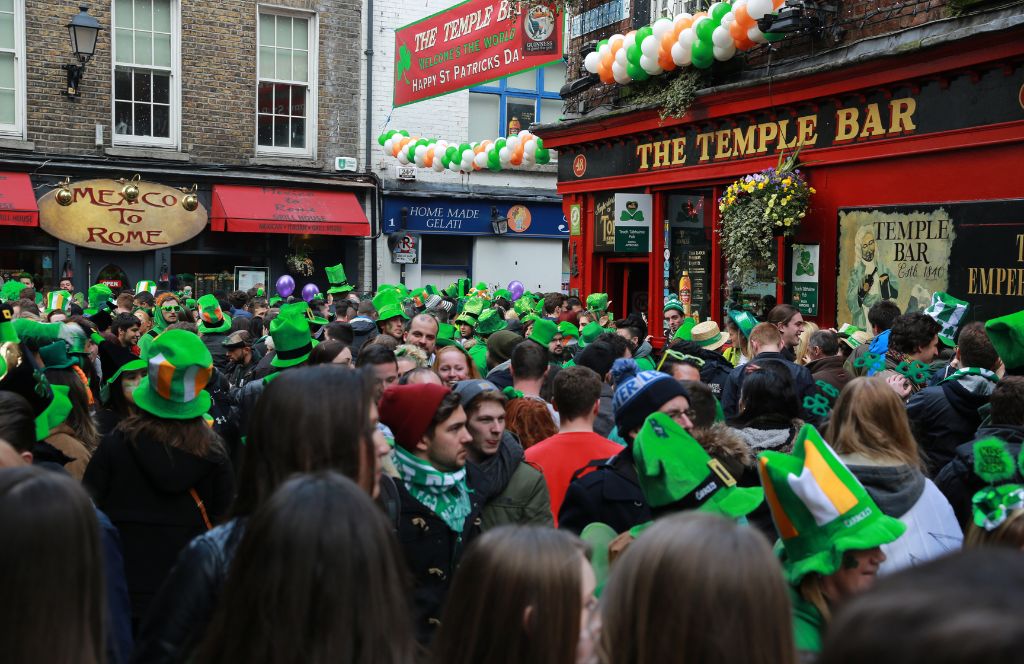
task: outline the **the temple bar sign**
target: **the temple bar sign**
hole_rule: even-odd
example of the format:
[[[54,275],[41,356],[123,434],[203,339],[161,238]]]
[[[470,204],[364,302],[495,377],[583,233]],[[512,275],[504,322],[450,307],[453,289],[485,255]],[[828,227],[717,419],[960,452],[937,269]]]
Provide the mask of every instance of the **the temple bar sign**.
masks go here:
[[[945,88],[939,81],[924,82],[919,88],[905,85],[807,102],[786,107],[630,136],[620,143],[583,146],[569,158],[559,160],[559,181],[572,181],[621,175],[638,174],[768,156],[802,147],[808,149],[860,143],[981,126],[1024,119],[1024,111],[1018,98],[1024,82],[1024,68],[1018,68],[1009,76],[1001,69],[989,71],[974,79],[968,74],[953,78]],[[581,156],[589,167],[577,175],[570,166]],[[961,103],[965,99],[972,99],[970,104]]]

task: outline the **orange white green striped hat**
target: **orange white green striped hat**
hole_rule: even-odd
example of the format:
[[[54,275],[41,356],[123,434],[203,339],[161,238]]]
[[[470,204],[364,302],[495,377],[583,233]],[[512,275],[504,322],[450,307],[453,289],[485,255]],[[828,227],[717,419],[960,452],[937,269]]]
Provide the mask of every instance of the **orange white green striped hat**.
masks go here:
[[[148,349],[147,360],[147,373],[133,393],[134,401],[139,408],[160,418],[169,419],[190,419],[202,416],[209,410],[211,403],[210,394],[204,390],[213,372],[212,356],[204,343],[195,333],[177,329],[163,332],[153,340]]]
[[[46,312],[48,313],[55,310],[67,310],[68,306],[72,300],[71,294],[69,292],[62,290],[52,291],[47,294]]]
[[[844,552],[871,549],[897,540],[907,530],[904,523],[883,513],[857,479],[838,457],[813,426],[807,424],[798,434],[791,454],[767,451],[758,456],[758,464],[765,496],[784,549],[782,562],[788,582],[796,586],[809,572],[827,576],[840,570]]]
[[[199,298],[197,305],[199,310],[200,316],[198,327],[199,331],[204,334],[211,334],[227,332],[230,328],[231,324],[231,319],[223,313],[219,302],[215,296],[211,294],[206,294]]]
[[[155,296],[157,288],[156,282],[148,280],[144,280],[137,282],[134,292],[137,295],[142,292],[148,291],[151,294]]]

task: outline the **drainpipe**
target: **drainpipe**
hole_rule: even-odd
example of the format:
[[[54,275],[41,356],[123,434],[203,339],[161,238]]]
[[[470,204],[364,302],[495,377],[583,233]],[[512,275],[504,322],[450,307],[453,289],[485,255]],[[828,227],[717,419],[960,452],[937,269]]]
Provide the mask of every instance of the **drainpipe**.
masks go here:
[[[367,173],[372,173],[371,158],[373,139],[373,45],[373,21],[374,9],[373,0],[366,0],[367,4],[366,49],[363,53],[366,57],[366,86],[367,94],[365,114],[365,165]],[[381,189],[379,181],[375,193],[373,214],[376,218],[376,225],[371,242],[371,293],[376,291],[377,283],[377,275],[376,268],[378,257],[377,240],[381,232]]]

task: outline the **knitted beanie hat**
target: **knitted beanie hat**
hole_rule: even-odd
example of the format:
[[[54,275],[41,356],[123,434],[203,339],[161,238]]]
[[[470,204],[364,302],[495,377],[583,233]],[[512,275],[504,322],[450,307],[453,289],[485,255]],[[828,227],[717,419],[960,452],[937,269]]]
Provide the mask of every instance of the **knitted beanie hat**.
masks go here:
[[[523,341],[523,337],[509,330],[501,330],[491,335],[487,340],[486,344],[489,355],[493,358],[495,365],[500,364],[510,359],[512,352],[518,344]]]
[[[640,371],[634,359],[620,358],[613,363],[611,371],[616,387],[612,403],[616,426],[621,436],[641,427],[647,417],[656,411],[667,402],[678,396],[689,398],[687,391],[679,382],[667,374],[655,371]]]
[[[396,444],[411,452],[428,429],[435,414],[443,399],[451,390],[447,387],[434,384],[416,384],[412,385],[394,385],[385,390],[380,403],[379,410],[380,421],[392,430]]]

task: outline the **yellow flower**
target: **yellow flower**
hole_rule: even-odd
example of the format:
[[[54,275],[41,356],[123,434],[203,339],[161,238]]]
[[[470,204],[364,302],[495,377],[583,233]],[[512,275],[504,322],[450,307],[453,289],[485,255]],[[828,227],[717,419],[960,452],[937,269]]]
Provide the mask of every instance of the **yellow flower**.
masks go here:
[[[815,189],[812,186],[809,190],[809,191],[811,194],[815,194],[817,193]]]
[[[765,184],[764,182],[760,182],[757,187],[759,190],[763,190],[765,186]]]

